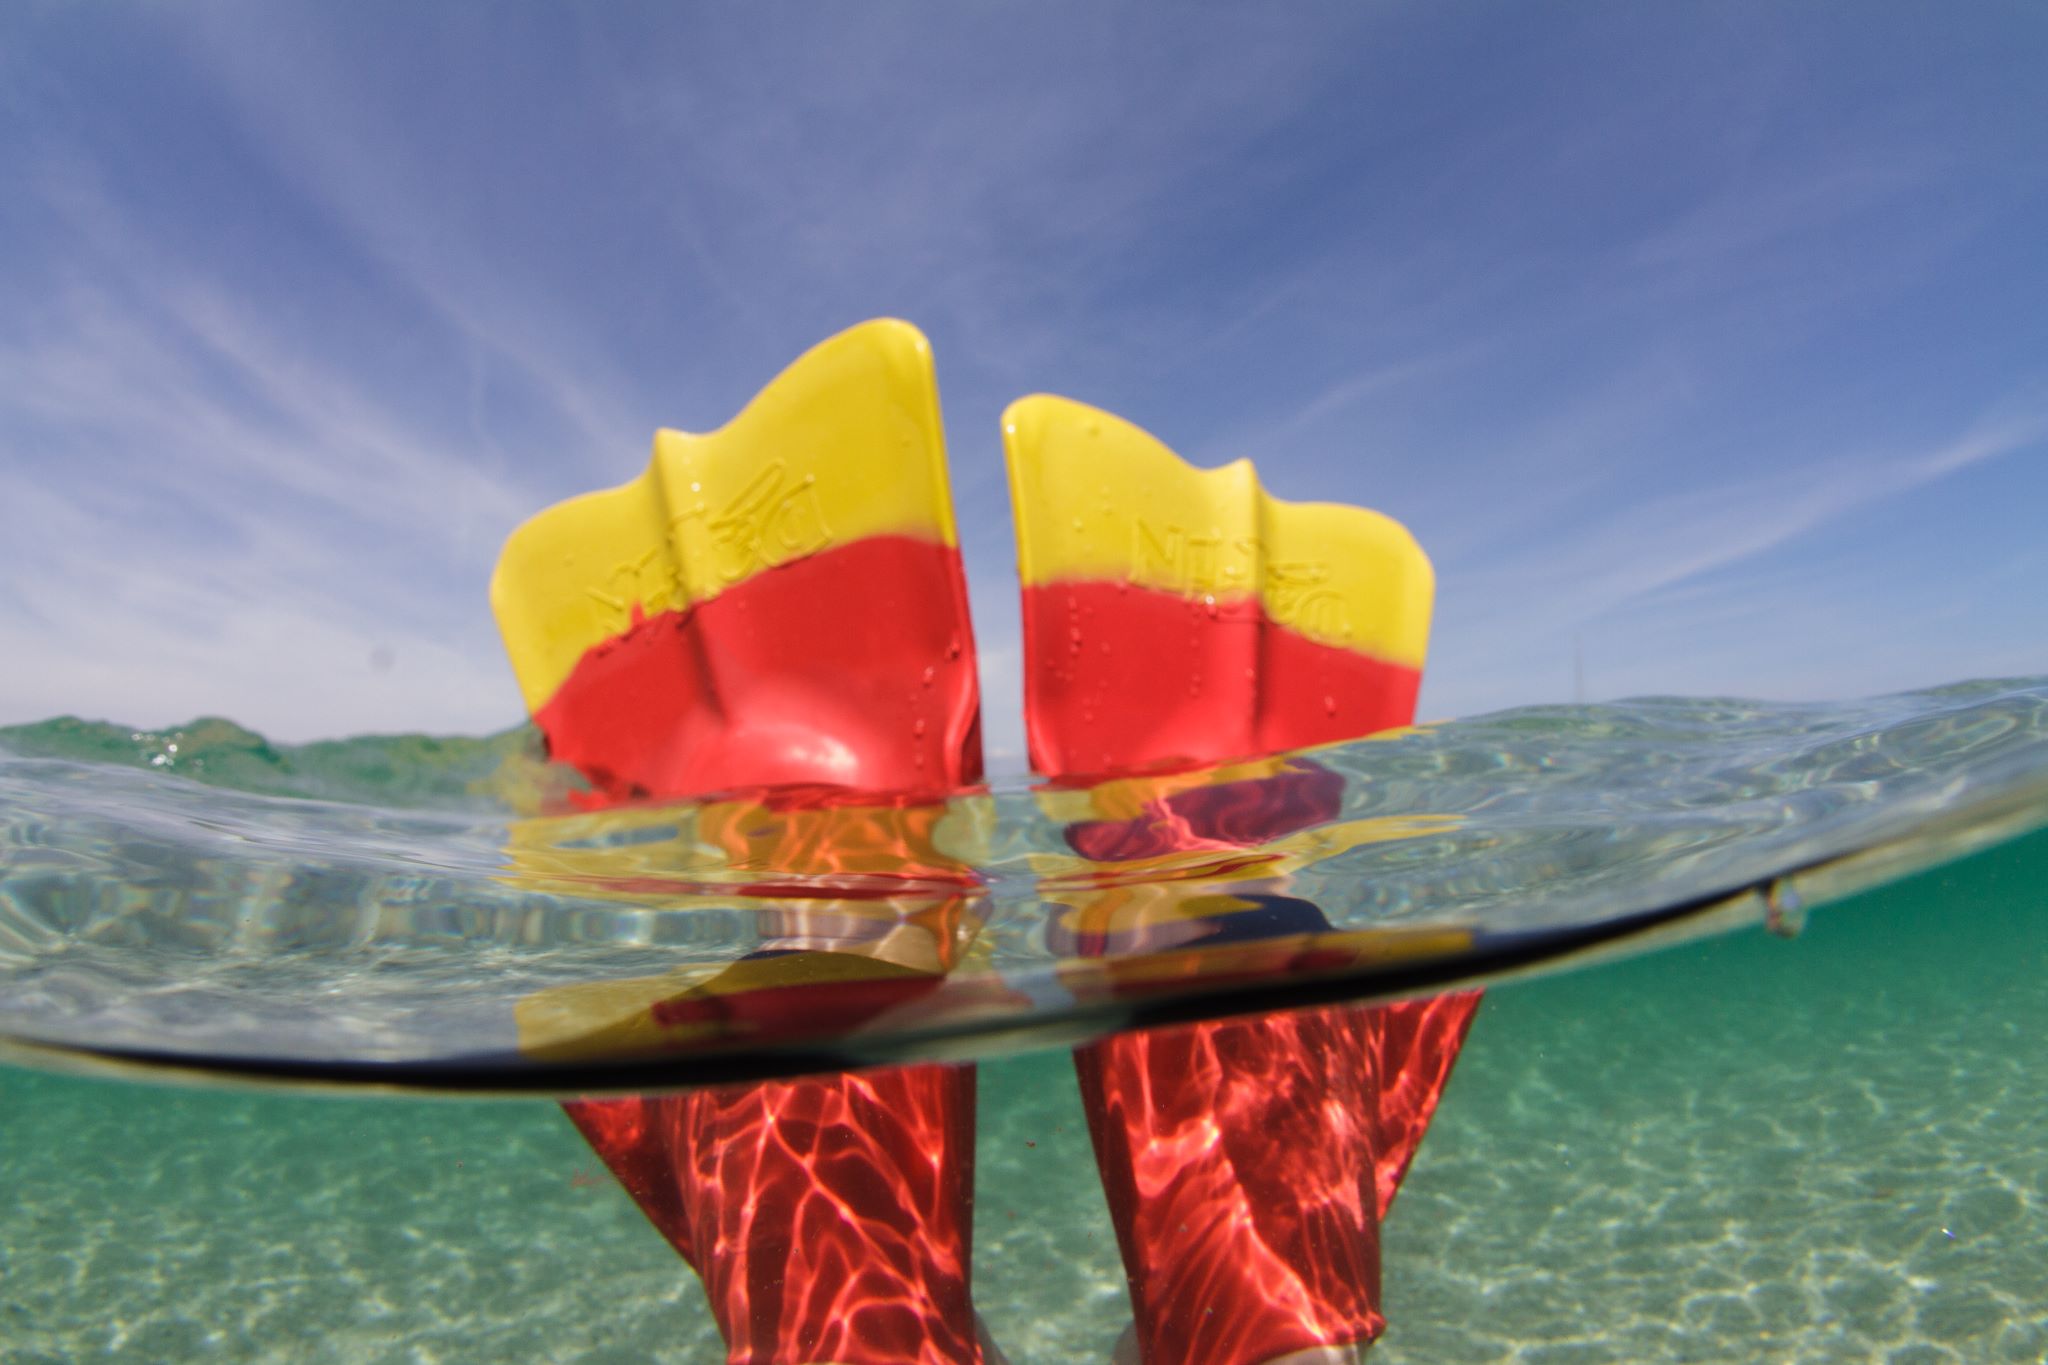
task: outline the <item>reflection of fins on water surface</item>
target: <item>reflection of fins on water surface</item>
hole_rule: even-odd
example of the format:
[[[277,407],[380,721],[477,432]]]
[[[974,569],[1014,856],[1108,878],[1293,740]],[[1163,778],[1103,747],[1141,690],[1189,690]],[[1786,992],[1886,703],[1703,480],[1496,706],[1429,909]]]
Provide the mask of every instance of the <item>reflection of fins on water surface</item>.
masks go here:
[[[605,799],[685,795],[778,784],[943,793],[978,778],[981,764],[974,658],[928,343],[908,324],[882,321],[835,336],[800,358],[726,427],[705,437],[661,432],[648,472],[630,484],[553,507],[514,533],[493,580],[492,599],[527,701],[556,758],[579,767]],[[949,1361],[978,1360],[968,1288],[973,1149],[973,1070],[928,1064],[872,1073],[568,1106],[572,1118],[663,1233],[699,1271],[735,1363]],[[733,967],[746,988],[721,992],[710,981],[631,1007],[659,1028],[761,1022],[778,991],[826,964],[809,949]],[[890,995],[938,979],[884,958],[838,953],[829,964],[842,989]],[[825,840],[781,865],[789,873],[831,873],[844,853]],[[744,817],[728,832],[754,838]]]
[[[681,969],[657,976],[581,983],[538,991],[519,1001],[514,1011],[521,1053],[537,1061],[564,1062],[666,1055],[691,1047],[760,1046],[846,1036],[930,997],[974,937],[974,904],[963,897],[896,908],[892,913],[832,913],[792,925],[769,941],[774,944],[718,969]]]
[[[925,1001],[961,966],[986,959],[982,872],[993,807],[986,796],[972,791],[947,800],[822,788],[778,787],[681,803],[638,805],[514,823],[507,844],[509,880],[524,888],[620,902],[679,920],[696,912],[743,913],[754,922],[754,947],[743,956],[677,966],[656,976],[577,982],[528,993],[514,1008],[520,1052],[533,1060],[560,1063],[850,1038]],[[988,972],[977,991],[984,1009],[1018,1004]]]
[[[988,798],[976,792],[943,800],[903,793],[854,793],[843,789],[778,787],[726,793],[688,803],[636,805],[514,822],[506,848],[518,885],[576,895],[615,896],[636,901],[699,893],[720,896],[795,899],[878,900],[963,894],[979,890],[993,812]]]
[[[1322,910],[1311,902],[1272,892],[1289,873],[1352,848],[1444,832],[1462,823],[1455,817],[1422,814],[1341,819],[1344,778],[1310,757],[1295,755],[1231,761],[1211,766],[1100,781],[1087,788],[1049,787],[1040,791],[1040,809],[1058,821],[1073,856],[1034,854],[1040,895],[1066,908],[1046,925],[1048,947],[1062,957],[1108,962],[1107,973],[1137,982],[1161,980],[1160,963],[1141,960],[1166,949],[1196,945],[1214,947],[1334,932]],[[1384,928],[1365,935],[1389,958],[1424,942],[1441,946],[1448,936]],[[1235,964],[1210,970],[1243,970]]]
[[[1147,434],[1113,416],[1064,400],[1039,396],[1014,404],[1004,418],[1024,593],[1027,723],[1033,765],[1054,778],[1279,751],[1406,725],[1412,720],[1434,589],[1428,563],[1399,524],[1361,509],[1283,503],[1262,493],[1248,462],[1197,472]],[[1243,1365],[1310,1348],[1368,1341],[1380,1331],[1378,1224],[1439,1097],[1478,997],[1470,994],[1375,1009],[1331,1008],[1120,1035],[1076,1051],[1077,1071],[1132,1293],[1137,1338],[1147,1365]],[[1314,766],[1276,765],[1185,801],[1163,791],[1134,809],[1096,809],[1069,821],[1068,844],[1089,859],[1158,859],[1228,850],[1236,822],[1267,838],[1329,818],[1341,785],[1318,781]],[[1094,899],[1129,895],[1123,886],[1088,892],[1085,876],[1070,876],[1053,897],[1115,921]],[[1162,678],[1186,691],[1162,696]]]

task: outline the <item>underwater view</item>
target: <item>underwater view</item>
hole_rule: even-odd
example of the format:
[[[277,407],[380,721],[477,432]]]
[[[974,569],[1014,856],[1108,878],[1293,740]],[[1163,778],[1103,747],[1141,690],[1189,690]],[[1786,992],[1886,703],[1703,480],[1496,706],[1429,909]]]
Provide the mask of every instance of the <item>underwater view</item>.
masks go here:
[[[1544,952],[1524,953],[1488,995],[1383,1232],[1385,1331],[1374,1361],[2038,1361],[2048,1349],[2048,1104],[2037,1078],[2048,1025],[2048,684],[2022,679],[1823,707],[1667,699],[1502,713],[1294,756],[1344,780],[1314,831],[1432,813],[1448,818],[1371,841],[1248,822],[1242,844],[1281,862],[1179,871],[1200,885],[1277,884],[1321,910],[1327,936],[1421,923],[1469,930],[1445,963],[1495,931],[1537,934],[1683,901],[1708,915],[1604,946],[1596,966],[1522,980]],[[486,740],[362,740],[284,749],[220,721],[153,735],[65,720],[1,733],[0,1021],[21,1064],[0,1078],[0,1360],[706,1361],[725,1354],[696,1280],[551,1102],[374,1095],[346,1087],[377,1073],[294,1071],[296,1090],[176,1085],[267,1040],[279,1056],[407,1061],[452,1029],[466,1056],[513,1048],[496,970],[532,989],[537,958],[560,951],[595,973],[646,971],[651,956],[706,964],[770,933],[777,897],[720,888],[729,863],[701,859],[682,886],[645,887],[647,856],[694,807],[659,807],[606,836],[591,814],[517,815],[564,804],[569,792],[522,731]],[[1034,789],[1018,781],[991,789],[982,958],[959,969],[1022,982],[1017,1028],[977,1033],[970,1016],[925,1013],[894,1045],[906,1055],[981,1055],[972,1297],[995,1340],[1015,1362],[1105,1359],[1132,1312],[1065,1042],[1117,1018],[1055,998],[1065,902],[1011,885],[1046,841]],[[587,861],[569,887],[559,857],[522,865],[519,849],[592,850],[631,854],[623,890]],[[1181,1000],[1182,1018],[1234,1008],[1227,976]],[[1386,994],[1388,981],[1353,963],[1316,989]],[[111,1057],[142,1082],[43,1070]],[[1211,954],[1258,946],[1243,929],[1215,935]],[[1735,894],[1761,879],[1808,891],[1760,896]],[[721,1056],[773,1056],[728,1036]],[[634,917],[683,922],[665,939]],[[1169,921],[1203,923],[1183,900]],[[433,1073],[392,1074],[431,1091]]]

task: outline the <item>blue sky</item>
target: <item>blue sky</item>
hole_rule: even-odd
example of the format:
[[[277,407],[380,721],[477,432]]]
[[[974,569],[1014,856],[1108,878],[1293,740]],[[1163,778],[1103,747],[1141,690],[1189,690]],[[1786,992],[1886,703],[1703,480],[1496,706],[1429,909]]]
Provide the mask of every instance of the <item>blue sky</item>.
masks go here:
[[[498,543],[524,514],[639,471],[655,427],[713,428],[805,346],[866,316],[906,316],[936,350],[996,763],[1019,762],[1017,609],[997,418],[1009,398],[1043,389],[1110,407],[1205,465],[1251,454],[1276,493],[1370,504],[1409,522],[1437,563],[1440,599],[1422,710],[1435,717],[1573,697],[1578,653],[1590,698],[1657,692],[1836,698],[1981,675],[2048,671],[2048,11],[2037,5],[754,5],[424,6],[8,4],[0,25],[0,721],[70,712],[146,725],[223,713],[286,740],[369,730],[485,731],[521,714],[483,594]]]

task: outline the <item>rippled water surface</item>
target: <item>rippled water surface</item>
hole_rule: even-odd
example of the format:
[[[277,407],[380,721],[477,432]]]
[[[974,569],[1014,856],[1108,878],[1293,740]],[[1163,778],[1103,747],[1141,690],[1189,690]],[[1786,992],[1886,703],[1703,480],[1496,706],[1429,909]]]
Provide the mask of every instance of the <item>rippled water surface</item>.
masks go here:
[[[2048,834],[2037,833],[2048,776],[2048,684],[2022,680],[1827,707],[1673,700],[1514,712],[1307,755],[1342,791],[1315,822],[1242,846],[1272,857],[1252,874],[1321,910],[1332,934],[1433,927],[1510,943],[1689,903],[1735,907],[1708,927],[1774,923],[1493,990],[1385,1232],[1387,1333],[1375,1361],[2038,1361],[2048,1356],[2048,905]],[[119,1049],[150,1035],[174,1050],[261,1039],[292,1054],[385,1058],[516,1053],[509,1002],[562,983],[717,962],[788,930],[789,901],[832,900],[800,885],[756,896],[761,870],[714,848],[676,857],[702,807],[538,817],[563,791],[515,735],[485,742],[364,741],[289,752],[225,727],[153,736],[54,724],[0,736],[0,1029],[30,1043]],[[328,1097],[140,1085],[0,1069],[0,1360],[719,1360],[696,1283],[548,1103]],[[984,1068],[974,1295],[998,1339],[1018,1361],[1103,1360],[1129,1309],[1065,1054],[1035,1051]],[[1046,894],[1046,858],[1071,855],[1070,813],[1023,784],[963,798],[957,854],[983,887],[974,971],[1015,976],[1034,1011],[1064,1010],[1059,898]],[[1168,869],[1198,884],[1238,885],[1246,870],[1184,857]]]
[[[571,814],[516,814],[565,808],[564,782],[510,735],[489,741],[368,740],[280,752],[224,725],[141,738],[62,723],[12,732],[0,771],[0,1039],[129,1055],[299,1069],[355,1065],[430,1083],[456,1076],[545,1090],[596,1081],[532,1068],[538,1054],[585,1069],[622,1059],[577,1004],[603,983],[640,981],[669,996],[755,952],[801,947],[860,953],[923,913],[948,925],[924,950],[932,981],[885,1010],[842,1008],[822,991],[817,1014],[660,1048],[635,1083],[680,1083],[797,1054],[884,1060],[1116,1028],[1170,1007],[1182,1018],[1250,990],[1257,1005],[1444,985],[1642,934],[1717,905],[1729,923],[1774,910],[1795,925],[1806,904],[1846,883],[1827,864],[1860,850],[1894,848],[1864,882],[2048,820],[2048,685],[1988,682],[1831,707],[1674,699],[1510,712],[1245,764],[1056,793],[1019,782],[942,799],[789,802],[787,794]]]

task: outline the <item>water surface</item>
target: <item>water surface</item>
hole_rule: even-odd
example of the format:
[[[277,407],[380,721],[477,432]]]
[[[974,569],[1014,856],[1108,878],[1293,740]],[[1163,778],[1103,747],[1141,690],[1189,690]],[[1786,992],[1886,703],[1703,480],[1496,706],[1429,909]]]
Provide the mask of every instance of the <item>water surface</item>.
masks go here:
[[[558,815],[564,782],[510,735],[487,741],[370,740],[281,752],[218,722],[204,735],[130,736],[65,723],[0,734],[0,915],[0,1043],[308,1078],[563,1092],[679,1085],[800,1068],[994,1052],[1169,1018],[1439,989],[1598,949],[1633,949],[1766,916],[1793,932],[1811,904],[2048,823],[2048,684],[2016,680],[1818,707],[1667,698],[1593,707],[1523,709],[1254,761],[1060,791],[1016,781],[942,798],[769,793]],[[830,950],[844,963],[900,930],[919,939],[923,976],[878,1009],[871,991],[815,991],[764,1026],[757,1011],[679,1030],[619,1022],[683,991],[717,994],[719,973],[761,951]]]

